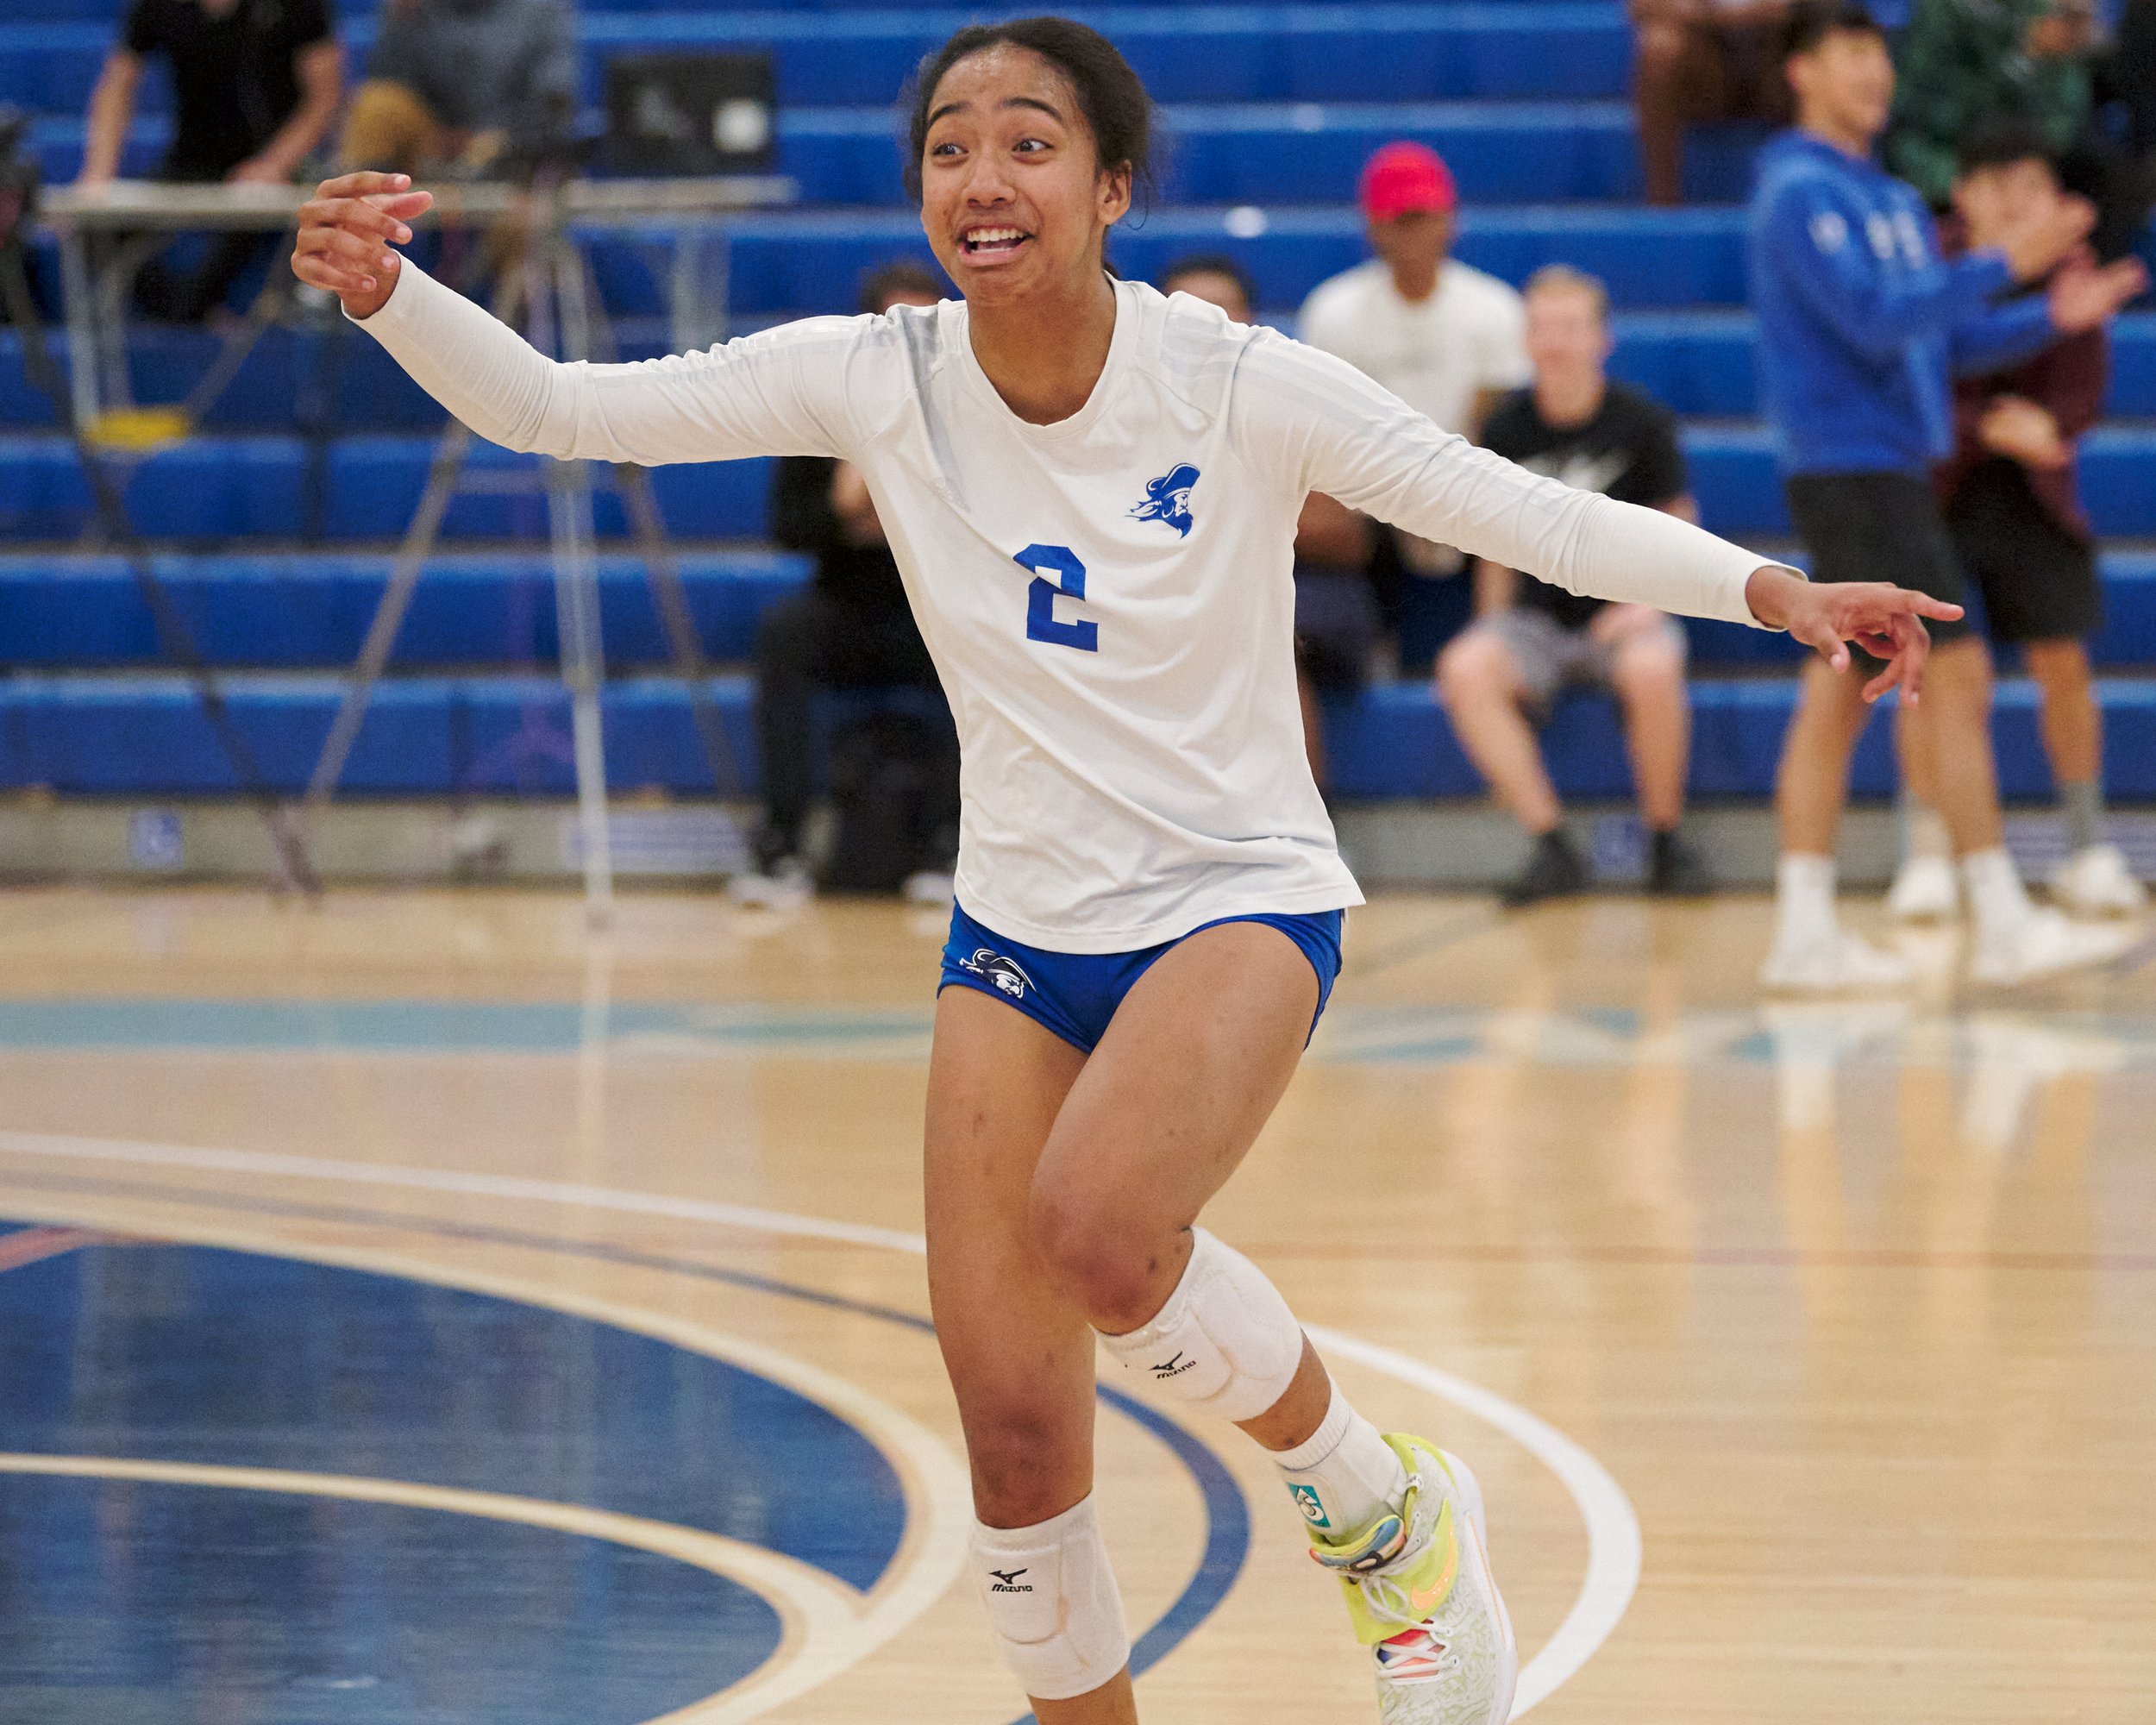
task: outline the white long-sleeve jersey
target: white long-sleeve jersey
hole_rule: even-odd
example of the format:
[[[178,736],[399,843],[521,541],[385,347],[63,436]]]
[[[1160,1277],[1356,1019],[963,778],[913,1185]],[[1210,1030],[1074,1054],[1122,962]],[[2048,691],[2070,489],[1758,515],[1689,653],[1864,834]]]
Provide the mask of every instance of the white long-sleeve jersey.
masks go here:
[[[963,303],[799,322],[693,354],[624,365],[560,364],[407,261],[387,304],[361,323],[437,400],[482,436],[520,451],[646,464],[789,455],[842,456],[862,469],[954,712],[962,746],[962,819],[956,894],[970,914],[1014,940],[1082,954],[1140,949],[1227,915],[1319,912],[1362,902],[1306,763],[1294,665],[1292,542],[1303,498],[1317,490],[1397,526],[1584,593],[1751,624],[1745,582],[1765,561],[1677,519],[1536,477],[1438,429],[1344,362],[1269,331],[1238,325],[1203,302],[1120,281],[1108,361],[1085,407],[1055,425],[1028,424],[1008,410],[974,356]]]

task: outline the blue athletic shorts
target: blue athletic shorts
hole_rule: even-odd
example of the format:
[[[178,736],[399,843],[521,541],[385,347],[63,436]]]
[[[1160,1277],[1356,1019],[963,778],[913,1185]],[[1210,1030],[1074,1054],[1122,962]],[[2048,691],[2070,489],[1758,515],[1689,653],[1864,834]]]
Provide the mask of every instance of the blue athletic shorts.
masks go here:
[[[1100,954],[1072,954],[1045,950],[1001,937],[955,905],[937,989],[959,985],[995,995],[1086,1053],[1093,1051],[1130,988],[1162,956],[1197,932],[1230,923],[1253,922],[1277,929],[1292,939],[1308,958],[1319,982],[1319,1002],[1311,1026],[1313,1034],[1340,970],[1344,912],[1338,910],[1296,915],[1255,914],[1218,919],[1176,939],[1131,951]]]

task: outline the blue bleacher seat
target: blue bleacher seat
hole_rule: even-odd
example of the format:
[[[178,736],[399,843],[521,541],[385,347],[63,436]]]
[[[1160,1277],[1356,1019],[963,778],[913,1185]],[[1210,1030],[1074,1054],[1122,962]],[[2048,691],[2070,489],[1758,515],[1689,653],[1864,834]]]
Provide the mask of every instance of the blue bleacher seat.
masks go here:
[[[152,561],[208,661],[223,668],[341,668],[354,662],[391,572],[387,555],[165,555]],[[0,667],[147,668],[161,660],[154,620],[125,561],[115,555],[0,555]],[[551,664],[559,656],[550,562],[542,553],[454,553],[429,561],[417,587],[392,661],[394,668],[505,665],[533,658]],[[682,553],[677,559],[705,653],[716,662],[747,659],[763,612],[808,578],[808,560],[785,553],[744,550]],[[611,555],[599,559],[605,653],[611,666],[667,663],[670,656],[638,559]]]
[[[1075,13],[1110,34],[1161,101],[1349,101],[1619,97],[1625,91],[1631,32],[1615,0],[1534,0],[1530,3],[1360,6],[1163,6],[1078,9]],[[975,15],[962,9],[737,11],[709,9],[699,11],[586,11],[581,21],[585,99],[596,101],[603,86],[602,65],[614,53],[642,50],[768,48],[774,56],[780,100],[791,106],[889,107],[917,63]],[[80,112],[115,32],[109,21],[0,23],[0,97],[42,113]],[[357,62],[373,37],[372,16],[347,17],[342,31]],[[145,94],[161,112],[161,88]]]
[[[188,683],[160,674],[123,677],[17,676],[0,681],[0,788],[44,787],[67,794],[188,795],[230,792],[235,781]],[[552,678],[526,675],[471,679],[402,677],[382,685],[355,749],[345,787],[355,794],[436,794],[463,790],[568,794],[567,699]],[[1333,715],[1327,742],[1338,790],[1350,797],[1470,797],[1482,790],[1424,684],[1378,687],[1352,708]],[[1792,679],[1703,680],[1695,684],[1694,795],[1756,800],[1769,794],[1796,687]],[[642,677],[611,684],[605,696],[610,779],[616,786],[708,794],[712,782],[694,733],[686,690],[673,681]],[[229,706],[273,784],[286,792],[302,787],[332,718],[342,685],[324,674],[229,678]],[[1557,787],[1572,798],[1622,798],[1631,792],[1619,724],[1606,697],[1579,694],[1564,701],[1545,739]],[[2102,682],[2107,781],[2120,799],[2156,799],[2156,682],[2132,678]],[[2018,680],[2002,683],[1994,726],[2004,794],[2017,800],[2046,796],[2050,784],[2035,727],[2034,686]],[[747,788],[756,785],[748,681],[729,675],[711,686]],[[1893,788],[1890,722],[1883,705],[1858,748],[1852,783],[1858,796],[1883,797]]]

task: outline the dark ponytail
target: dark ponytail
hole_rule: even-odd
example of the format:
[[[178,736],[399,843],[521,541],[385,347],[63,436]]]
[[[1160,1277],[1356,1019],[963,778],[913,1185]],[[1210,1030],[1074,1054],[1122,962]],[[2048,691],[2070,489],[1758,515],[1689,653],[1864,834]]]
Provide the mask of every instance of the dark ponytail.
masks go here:
[[[974,54],[1004,44],[1030,50],[1053,64],[1069,81],[1095,143],[1100,166],[1111,170],[1128,164],[1131,175],[1134,203],[1141,189],[1150,189],[1156,130],[1154,107],[1140,79],[1113,44],[1086,25],[1060,16],[1039,16],[998,24],[969,26],[956,32],[937,53],[921,61],[902,100],[907,116],[907,153],[903,178],[906,191],[918,205],[922,195],[921,163],[936,87],[957,63]]]

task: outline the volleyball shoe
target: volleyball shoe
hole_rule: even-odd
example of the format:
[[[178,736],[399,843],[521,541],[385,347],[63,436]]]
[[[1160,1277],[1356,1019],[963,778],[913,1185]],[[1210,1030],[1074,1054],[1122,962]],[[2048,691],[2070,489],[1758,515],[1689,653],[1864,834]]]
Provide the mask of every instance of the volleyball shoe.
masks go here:
[[[1404,1502],[1337,1542],[1313,1538],[1312,1557],[1339,1577],[1357,1639],[1373,1652],[1382,1725],[1503,1725],[1509,1715],[1519,1666],[1514,1635],[1489,1569],[1482,1491],[1464,1464],[1418,1438],[1395,1433],[1383,1438],[1408,1473]]]

